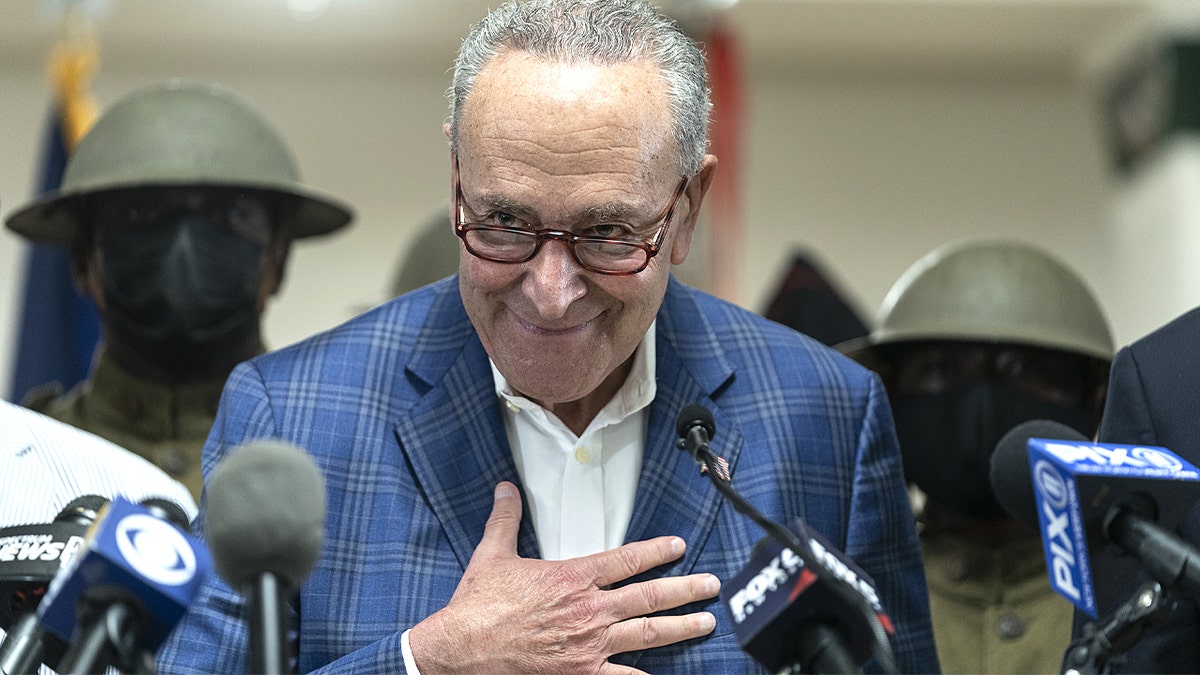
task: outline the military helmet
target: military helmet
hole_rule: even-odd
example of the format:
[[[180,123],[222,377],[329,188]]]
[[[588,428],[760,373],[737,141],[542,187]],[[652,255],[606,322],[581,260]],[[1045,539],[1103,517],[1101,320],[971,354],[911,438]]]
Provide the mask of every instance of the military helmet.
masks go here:
[[[886,296],[875,327],[867,337],[839,345],[840,350],[862,362],[870,362],[878,347],[914,341],[954,340],[1014,344],[1060,350],[1111,362],[1114,352],[1113,338],[1100,306],[1081,278],[1056,258],[1035,246],[1009,241],[968,241],[941,246],[918,260],[896,282]]]
[[[79,227],[78,199],[133,188],[158,187],[199,187],[232,188],[258,193],[269,201],[290,207],[284,224],[293,238],[325,234],[346,225],[353,216],[348,206],[302,185],[293,158],[282,138],[256,110],[221,86],[175,80],[135,91],[110,107],[70,154],[61,187],[8,216],[6,224],[11,229],[35,242],[68,245]]]

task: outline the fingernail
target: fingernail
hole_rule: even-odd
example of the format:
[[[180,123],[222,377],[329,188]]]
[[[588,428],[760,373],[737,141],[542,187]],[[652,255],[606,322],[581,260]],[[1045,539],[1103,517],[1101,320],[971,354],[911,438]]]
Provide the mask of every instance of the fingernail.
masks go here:
[[[516,491],[513,485],[506,482],[497,484],[494,493],[495,499],[499,500],[504,499],[515,498],[517,495]]]
[[[683,539],[674,536],[670,541],[670,550],[673,555],[678,556],[683,554],[686,548],[686,544]]]
[[[706,632],[711,631],[715,628],[716,623],[715,616],[709,612],[700,613],[699,620],[700,628]]]
[[[705,581],[705,591],[711,595],[709,596],[714,596],[720,591],[721,583],[717,577],[713,575],[710,575]]]

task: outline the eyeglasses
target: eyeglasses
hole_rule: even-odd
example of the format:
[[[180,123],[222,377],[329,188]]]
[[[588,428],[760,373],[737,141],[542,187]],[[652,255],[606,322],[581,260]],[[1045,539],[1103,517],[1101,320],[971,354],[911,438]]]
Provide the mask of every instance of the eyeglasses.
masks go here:
[[[659,251],[679,199],[683,194],[688,181],[686,177],[681,180],[673,198],[665,211],[651,222],[663,222],[657,233],[650,242],[640,240],[577,235],[569,231],[550,229],[533,229],[526,227],[508,227],[466,222],[462,201],[461,183],[455,177],[455,233],[464,243],[469,253],[481,259],[497,263],[516,264],[532,260],[546,241],[559,240],[565,244],[576,263],[589,271],[611,275],[631,275],[643,271]],[[593,230],[615,229],[626,231],[633,229],[625,223],[610,222],[593,226]]]

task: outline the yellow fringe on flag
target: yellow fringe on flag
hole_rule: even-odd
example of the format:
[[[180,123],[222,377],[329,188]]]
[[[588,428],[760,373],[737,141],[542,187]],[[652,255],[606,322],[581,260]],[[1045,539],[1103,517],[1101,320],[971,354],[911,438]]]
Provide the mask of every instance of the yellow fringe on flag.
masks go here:
[[[90,128],[98,116],[98,107],[90,92],[90,82],[98,67],[98,45],[93,36],[86,36],[62,40],[55,46],[50,58],[49,73],[53,83],[57,102],[62,115],[63,132],[68,151],[74,147]]]

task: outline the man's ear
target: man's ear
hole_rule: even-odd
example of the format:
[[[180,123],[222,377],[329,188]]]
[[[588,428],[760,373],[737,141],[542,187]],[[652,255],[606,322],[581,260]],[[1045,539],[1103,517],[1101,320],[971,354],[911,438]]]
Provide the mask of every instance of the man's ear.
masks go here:
[[[684,193],[685,204],[680,204],[677,209],[685,205],[686,211],[679,214],[683,216],[672,228],[678,227],[671,242],[670,260],[673,265],[682,264],[688,256],[701,205],[706,194],[710,188],[717,168],[717,158],[711,154],[705,156],[700,170],[689,181]]]

